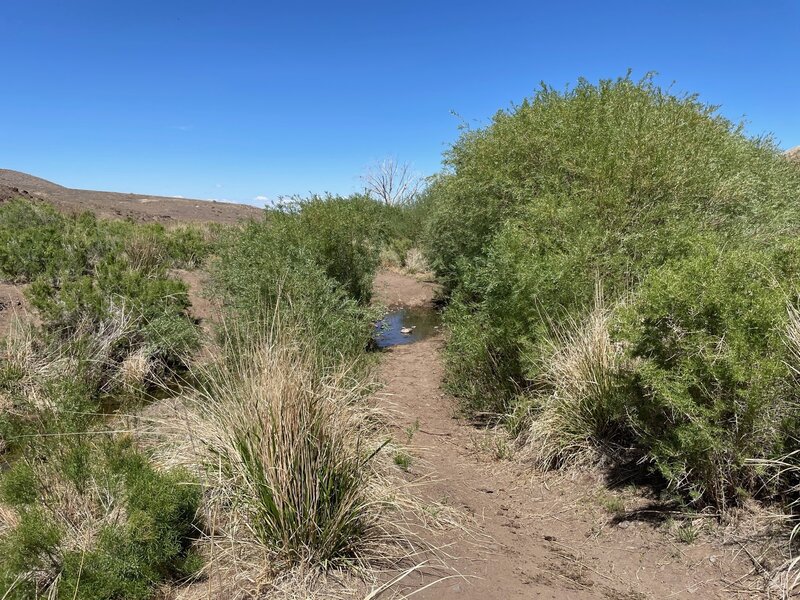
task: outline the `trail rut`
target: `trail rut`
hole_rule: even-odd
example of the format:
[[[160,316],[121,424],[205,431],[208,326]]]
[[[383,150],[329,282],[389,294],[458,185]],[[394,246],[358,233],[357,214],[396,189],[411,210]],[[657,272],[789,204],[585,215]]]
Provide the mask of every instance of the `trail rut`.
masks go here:
[[[415,431],[410,443],[413,460],[406,478],[418,482],[424,499],[446,503],[463,513],[467,533],[456,529],[442,533],[426,532],[427,542],[442,549],[449,570],[434,569],[405,578],[405,594],[440,579],[437,583],[413,595],[414,599],[459,600],[521,598],[593,599],[732,598],[762,597],[751,577],[754,566],[740,547],[704,530],[704,521],[696,522],[699,538],[690,544],[680,543],[664,523],[669,516],[647,508],[656,506],[655,500],[643,486],[614,489],[600,471],[564,474],[539,474],[513,458],[500,458],[510,447],[501,434],[479,429],[456,416],[456,401],[443,391],[442,336],[434,337],[417,343],[393,348],[384,353],[379,373],[385,385],[379,400],[391,415],[397,438],[403,440],[407,431]],[[376,299],[390,306],[430,304],[436,287],[396,273],[381,273],[375,284]]]

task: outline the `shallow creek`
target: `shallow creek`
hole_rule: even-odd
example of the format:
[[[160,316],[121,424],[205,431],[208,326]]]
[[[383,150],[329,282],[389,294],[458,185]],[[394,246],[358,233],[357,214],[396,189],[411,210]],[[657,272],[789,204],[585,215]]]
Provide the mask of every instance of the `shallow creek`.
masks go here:
[[[439,332],[441,320],[441,314],[433,308],[424,307],[422,308],[402,308],[390,311],[381,319],[375,323],[375,329],[373,333],[373,338],[379,348],[384,348],[413,343],[429,337]]]

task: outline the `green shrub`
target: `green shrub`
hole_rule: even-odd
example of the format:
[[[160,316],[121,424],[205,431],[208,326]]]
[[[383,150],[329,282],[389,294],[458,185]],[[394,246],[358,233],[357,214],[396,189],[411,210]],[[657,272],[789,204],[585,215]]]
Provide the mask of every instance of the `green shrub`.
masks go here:
[[[298,213],[294,225],[297,229],[295,243],[306,248],[316,263],[323,268],[328,277],[338,282],[353,298],[362,303],[367,303],[371,297],[373,276],[377,266],[379,231],[373,215],[379,210],[377,202],[365,197],[355,196],[347,198],[335,197],[322,198],[315,196],[307,200],[302,200],[292,207]],[[281,218],[274,214],[267,216],[268,223],[273,218]]]
[[[4,204],[0,209],[0,277],[20,282],[26,282],[41,277],[52,281],[62,273],[77,275],[88,273],[90,267],[98,256],[106,253],[110,248],[99,233],[97,220],[89,213],[76,217],[66,218],[59,214],[51,206],[19,200]]]
[[[769,253],[743,249],[722,248],[708,245],[686,258],[649,272],[624,315],[621,335],[630,345],[628,352],[635,361],[635,380],[640,392],[631,396],[626,408],[634,429],[667,480],[686,487],[693,496],[723,507],[736,500],[741,491],[752,491],[761,486],[754,469],[746,464],[748,458],[762,459],[784,455],[796,430],[798,389],[795,375],[790,369],[786,332],[788,324],[787,305],[797,300],[796,278],[771,268],[773,261]]]
[[[48,204],[17,200],[0,206],[0,277],[21,282],[29,282],[41,277],[49,281],[69,276],[91,275],[97,263],[112,257],[126,262],[133,269],[147,272],[151,269],[159,270],[170,267],[192,268],[200,265],[212,249],[205,233],[196,227],[182,227],[169,230],[159,224],[138,224],[128,221],[104,221],[87,212],[79,215],[62,215]]]
[[[651,228],[700,220],[717,228],[740,228],[754,234],[797,228],[798,217],[793,200],[800,185],[800,173],[780,155],[769,139],[747,139],[741,129],[692,96],[676,96],[656,86],[649,77],[637,83],[627,78],[601,81],[596,85],[581,79],[575,88],[561,93],[545,85],[533,98],[495,115],[489,127],[465,132],[445,156],[446,171],[431,184],[426,238],[432,266],[450,288],[459,284],[463,272],[475,258],[480,257],[507,220],[518,218],[520,209],[528,206],[550,215],[556,226],[548,241],[571,243],[560,236],[563,228],[574,229],[576,219],[599,213],[609,243],[618,242],[634,263],[652,240]]]
[[[47,205],[17,200],[0,207],[0,277],[30,283],[26,293],[41,317],[42,330],[32,336],[39,347],[58,345],[100,344],[103,337],[109,346],[104,364],[112,369],[123,362],[127,356],[143,351],[153,363],[172,368],[182,366],[197,343],[195,326],[185,313],[189,304],[185,285],[167,274],[168,267],[196,264],[210,249],[200,231],[187,228],[168,231],[159,225],[140,225],[123,221],[100,221],[88,212],[78,216],[61,215]]]
[[[61,215],[45,204],[17,201],[0,206],[0,277],[30,284],[25,291],[41,322],[14,329],[7,343],[9,351],[0,356],[0,442],[5,450],[27,435],[83,431],[112,408],[146,397],[147,392],[174,373],[184,371],[199,341],[196,326],[186,313],[189,303],[185,284],[169,275],[168,268],[196,264],[210,249],[200,231],[188,228],[169,231],[159,225],[141,225],[124,221],[102,221],[87,213],[76,216]]]
[[[369,297],[369,289],[377,264],[377,246],[365,234],[367,223],[359,223],[360,206],[372,200],[330,198],[326,200],[315,198],[306,203],[298,203],[287,209],[269,212],[263,223],[250,223],[240,230],[232,231],[221,241],[213,271],[215,287],[225,299],[225,304],[242,319],[269,324],[276,308],[306,336],[320,345],[322,354],[332,360],[360,355],[370,338],[372,311],[363,304]]]
[[[729,448],[723,459],[740,463],[756,446],[737,442],[742,432],[764,444],[763,452],[778,451],[788,433],[761,432],[760,422],[746,423],[747,414],[715,408],[703,418],[717,423],[711,438],[666,439],[675,433],[666,427],[661,440],[656,425],[681,392],[676,384],[697,377],[709,396],[699,404],[768,406],[773,423],[791,422],[784,346],[779,343],[799,261],[791,242],[800,224],[800,172],[784,159],[769,138],[752,138],[693,96],[677,96],[658,87],[650,77],[638,82],[626,78],[592,84],[582,79],[575,88],[561,93],[547,87],[511,110],[498,113],[487,128],[465,132],[445,156],[447,169],[430,185],[424,241],[429,261],[451,296],[444,318],[449,330],[446,354],[447,382],[469,412],[521,413],[520,402],[530,409],[522,420],[538,419],[570,427],[581,424],[572,439],[603,443],[587,415],[611,413],[612,432],[639,436],[631,442],[650,455],[659,470],[676,486],[716,503],[727,503],[734,487],[753,490],[757,485],[734,465],[731,469],[715,466],[724,456],[709,446]],[[679,306],[675,280],[668,279],[661,265],[683,269],[706,260],[706,255],[717,257],[723,271],[733,269],[725,261],[738,261],[764,289],[718,281],[714,300],[700,283],[707,277],[698,266],[689,277],[697,301],[681,318],[711,309],[702,302],[716,303],[727,316],[717,330],[711,323],[693,323],[711,330],[710,339],[744,336],[755,327],[763,335],[749,352],[731,350],[724,360],[710,353],[695,352],[702,339],[684,340],[687,359],[638,372],[635,386],[620,371],[612,388],[630,396],[603,409],[601,399],[552,403],[553,332],[568,331],[591,317],[595,286],[599,280],[612,313],[633,293],[638,311],[667,310],[670,301]],[[662,398],[648,426],[644,408],[658,387]],[[612,333],[611,345],[623,344],[636,330],[629,327]],[[641,415],[612,414],[616,405],[640,407]],[[758,366],[760,372],[738,370],[749,361]],[[767,261],[768,271],[757,271],[758,261]],[[578,356],[576,347],[570,347],[564,356]],[[739,304],[753,300],[755,304],[746,311]],[[546,406],[558,406],[558,420]],[[768,389],[779,399],[767,403]]]
[[[55,442],[38,442],[0,480],[0,500],[16,510],[19,521],[0,538],[0,580],[15,598],[54,593],[64,596],[97,600],[150,598],[157,583],[180,576],[196,526],[194,522],[200,491],[183,472],[157,473],[128,440],[66,438]]]
[[[750,235],[756,245],[797,227],[800,216],[793,201],[800,192],[800,178],[767,140],[751,140],[693,97],[673,97],[647,80],[637,83],[625,79],[592,85],[582,80],[575,89],[561,94],[547,87],[512,111],[498,113],[489,128],[464,134],[447,155],[449,170],[432,185],[426,238],[429,260],[442,281],[456,293],[452,305],[458,325],[453,327],[457,348],[451,354],[450,366],[454,387],[474,386],[477,394],[468,396],[469,402],[501,408],[524,382],[529,366],[522,364],[520,349],[542,335],[542,314],[554,320],[581,314],[589,306],[595,281],[599,276],[611,302],[640,281],[649,268],[685,254],[693,238],[708,230],[723,239]],[[500,389],[501,398],[488,400],[480,390]],[[461,336],[456,330],[462,326],[477,334]],[[472,372],[479,381],[466,382]],[[504,366],[489,366],[488,359]]]

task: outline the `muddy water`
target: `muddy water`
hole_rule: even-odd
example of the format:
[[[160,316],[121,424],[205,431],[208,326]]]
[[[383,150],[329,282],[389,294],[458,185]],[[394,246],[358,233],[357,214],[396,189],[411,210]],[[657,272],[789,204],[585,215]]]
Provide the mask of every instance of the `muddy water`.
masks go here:
[[[441,320],[440,313],[432,308],[401,308],[388,313],[380,320],[376,322],[373,337],[378,347],[383,348],[413,343],[434,335],[439,332]]]

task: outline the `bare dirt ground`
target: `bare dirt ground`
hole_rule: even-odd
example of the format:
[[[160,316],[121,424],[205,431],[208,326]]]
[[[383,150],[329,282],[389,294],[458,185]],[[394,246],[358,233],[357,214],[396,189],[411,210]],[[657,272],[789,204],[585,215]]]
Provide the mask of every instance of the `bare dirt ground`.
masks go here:
[[[140,222],[183,223],[230,223],[259,218],[262,211],[258,207],[231,203],[111,192],[71,189],[40,178],[12,170],[0,169],[0,203],[15,198],[23,198],[46,201],[61,211],[72,213],[90,211],[102,218],[117,219],[130,218]]]
[[[402,306],[407,307],[417,307],[430,305],[435,297],[438,290],[437,284],[428,282],[390,270],[381,270],[376,276],[373,286],[374,301],[390,308]]]
[[[760,598],[763,581],[752,579],[758,570],[742,545],[726,541],[711,519],[698,518],[684,525],[697,535],[687,544],[667,525],[670,515],[657,506],[647,486],[615,488],[599,470],[568,474],[538,474],[508,455],[511,447],[501,433],[483,430],[455,417],[456,401],[442,390],[441,335],[413,344],[395,347],[385,352],[379,372],[385,386],[379,400],[392,416],[396,437],[401,440],[416,429],[410,442],[414,458],[406,478],[419,482],[421,494],[429,501],[440,501],[465,512],[468,532],[424,533],[427,542],[440,549],[450,570],[434,569],[404,579],[406,594],[445,576],[451,576],[413,595],[414,599],[459,600],[521,598],[585,599]],[[396,273],[381,273],[375,283],[375,300],[387,305],[419,305],[432,300],[436,287]]]

